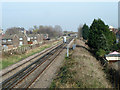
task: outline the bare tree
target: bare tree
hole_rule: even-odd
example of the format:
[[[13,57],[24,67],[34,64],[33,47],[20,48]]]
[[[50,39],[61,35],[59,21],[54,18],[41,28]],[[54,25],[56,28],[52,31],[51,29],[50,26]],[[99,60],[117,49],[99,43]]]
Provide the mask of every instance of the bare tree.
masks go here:
[[[54,28],[57,33],[58,31],[58,35],[59,37],[62,36],[63,32],[62,34],[62,30],[61,26],[57,25],[56,24]]]
[[[82,29],[83,25],[79,25],[78,30],[78,38],[80,39],[82,36]]]
[[[24,28],[16,27],[11,27],[13,28],[8,28],[5,33],[6,35],[10,35],[17,34],[22,33],[20,32],[24,30]]]
[[[51,37],[58,37],[62,35],[62,28],[58,25],[54,26],[56,27],[48,26],[44,26],[40,25],[39,27],[35,26],[34,25],[33,32],[33,33],[44,34],[48,34],[50,38]]]

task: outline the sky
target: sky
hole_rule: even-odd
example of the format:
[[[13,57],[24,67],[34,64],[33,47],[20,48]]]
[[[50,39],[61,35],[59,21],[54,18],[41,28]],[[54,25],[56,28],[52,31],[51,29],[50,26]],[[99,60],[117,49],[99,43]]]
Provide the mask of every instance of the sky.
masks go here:
[[[104,24],[110,25],[116,28],[118,27],[118,2],[2,2],[2,27],[5,31],[7,28],[14,27],[23,27],[27,30],[35,25],[39,26],[40,25],[53,25],[51,26],[59,25],[61,26],[63,30],[72,31],[77,31],[79,25],[83,25],[85,22],[89,27],[95,18],[96,19],[100,18],[106,23]]]
[[[119,0],[118,7],[118,26],[120,29],[120,2]]]

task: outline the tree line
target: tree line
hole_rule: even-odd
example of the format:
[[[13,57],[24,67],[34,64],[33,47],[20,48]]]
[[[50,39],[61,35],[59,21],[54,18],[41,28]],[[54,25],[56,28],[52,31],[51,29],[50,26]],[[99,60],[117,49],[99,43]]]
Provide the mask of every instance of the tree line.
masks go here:
[[[57,25],[53,26],[55,27],[51,26],[41,26],[43,25],[37,26],[36,25],[34,26],[28,30],[26,30],[26,35],[27,34],[48,34],[50,38],[59,37],[63,34],[62,31],[62,30],[61,26]],[[5,34],[10,35],[14,34],[18,34],[22,31],[25,30],[23,27],[10,27],[12,28],[8,28],[5,33]]]
[[[39,34],[43,33],[41,34],[47,34],[45,33],[49,34],[49,37],[60,37],[62,34],[62,28],[58,25],[53,26],[55,27],[49,26],[44,26],[40,25],[42,26],[34,26],[32,29],[33,33],[37,34],[35,33]]]
[[[93,50],[98,57],[104,57],[105,54],[107,54],[112,51],[119,50],[120,46],[120,42],[118,43],[116,43],[116,36],[113,32],[109,30],[109,26],[108,25],[104,25],[106,24],[100,19],[94,19],[94,20],[91,25],[90,28],[88,25],[84,24],[83,27],[79,27],[78,30],[78,32],[81,32],[81,33],[79,33],[79,37],[80,35],[81,34],[81,36],[84,37],[82,38],[86,40],[88,45],[91,49],[92,50]]]

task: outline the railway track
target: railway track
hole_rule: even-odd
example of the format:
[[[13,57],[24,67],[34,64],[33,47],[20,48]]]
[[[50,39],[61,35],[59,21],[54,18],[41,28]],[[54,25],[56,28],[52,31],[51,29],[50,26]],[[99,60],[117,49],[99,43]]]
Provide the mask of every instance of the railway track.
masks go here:
[[[50,64],[60,53],[66,45],[62,43],[63,44],[61,44],[50,51],[43,56],[27,66],[27,67],[24,68],[12,76],[5,80],[1,83],[3,89],[6,88],[29,88],[32,84],[40,75]],[[42,70],[40,66],[42,65],[44,64],[44,65],[42,68]],[[69,42],[72,40],[70,37]]]
[[[36,60],[47,53],[48,52],[61,44],[63,42],[60,42],[56,44],[49,48],[44,50],[45,51],[42,51],[29,59],[30,60],[26,60],[24,63],[24,61],[20,61],[20,64],[18,65],[15,64],[14,66],[16,67],[14,67],[10,70],[6,71],[8,72],[3,73],[1,78],[2,78],[3,81],[8,78],[14,74],[18,71],[30,64],[34,61]],[[21,62],[22,62],[22,63],[21,64]]]

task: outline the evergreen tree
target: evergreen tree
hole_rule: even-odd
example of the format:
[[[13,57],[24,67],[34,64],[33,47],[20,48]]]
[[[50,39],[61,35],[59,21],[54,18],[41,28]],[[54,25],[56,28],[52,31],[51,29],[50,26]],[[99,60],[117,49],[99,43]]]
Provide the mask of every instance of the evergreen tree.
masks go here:
[[[100,36],[99,36],[97,41],[96,42],[97,46],[97,50],[102,49],[106,51],[110,49],[108,48],[109,46],[106,38],[104,34],[102,33],[101,32]]]
[[[102,49],[106,51],[110,49],[115,42],[116,40],[115,34],[114,36],[113,32],[110,31],[108,25],[104,25],[106,24],[100,19],[96,20],[95,18],[91,26],[90,27],[88,39],[88,43],[89,47],[90,47],[96,50]]]
[[[82,28],[82,35],[83,39],[87,40],[88,38],[89,32],[89,28],[85,23]]]

